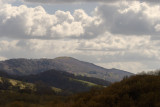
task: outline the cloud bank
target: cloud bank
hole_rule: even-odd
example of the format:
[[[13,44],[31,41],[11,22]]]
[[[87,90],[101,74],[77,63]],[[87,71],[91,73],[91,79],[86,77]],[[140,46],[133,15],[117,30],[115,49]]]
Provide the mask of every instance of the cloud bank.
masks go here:
[[[74,3],[87,2],[110,2],[108,3],[112,2],[115,2],[119,0],[25,0],[23,1],[29,2],[42,3]]]
[[[95,38],[102,34],[106,32],[110,32],[113,34],[120,34],[125,36],[144,35],[150,35],[154,39],[159,37],[160,29],[160,5],[150,5],[146,3],[134,2],[130,3],[126,2],[121,2],[115,5],[109,4],[101,5],[95,9],[92,13],[92,15],[88,15],[85,10],[81,9],[74,10],[74,12],[57,10],[54,14],[50,14],[46,12],[42,6],[38,6],[33,8],[30,8],[24,5],[18,6],[19,7],[8,4],[3,5],[0,9],[0,36],[3,36],[11,38],[32,39],[59,39],[63,38],[82,39],[90,39]]]
[[[121,0],[123,1],[117,0],[23,0],[26,2],[41,3],[74,3],[89,2],[97,2],[102,3],[100,2],[107,3],[113,3],[121,1],[119,2],[127,1],[125,2],[135,1],[142,2],[146,2],[150,3],[155,4],[159,2],[159,0]]]
[[[160,6],[155,4],[154,5],[149,3],[136,1],[130,2],[125,1],[125,2],[109,3],[98,5],[89,15],[85,9],[77,9],[72,12],[68,11],[58,10],[51,14],[47,13],[43,6],[29,7],[26,5],[14,6],[11,4],[0,0],[0,60],[8,58],[17,58],[21,57],[26,58],[43,58],[41,57],[53,58],[59,56],[70,56],[87,61],[102,65],[110,68],[114,67],[126,70],[130,70],[132,72],[138,72],[141,70],[146,70],[155,69],[159,67],[160,57],[160,42],[159,38],[160,28]]]
[[[29,39],[29,38],[44,39],[52,39],[70,37],[70,38],[75,37],[80,37],[90,33],[91,32],[87,29],[93,29],[90,27],[99,27],[100,21],[96,16],[92,16],[92,17],[88,15],[81,9],[75,10],[73,14],[72,14],[68,11],[64,12],[59,10],[57,11],[53,14],[49,14],[45,11],[43,7],[39,6],[34,8],[28,8],[28,7],[24,5],[17,7],[10,5],[7,4],[1,9],[0,14],[0,31],[1,35],[0,36],[5,36],[5,37]]]

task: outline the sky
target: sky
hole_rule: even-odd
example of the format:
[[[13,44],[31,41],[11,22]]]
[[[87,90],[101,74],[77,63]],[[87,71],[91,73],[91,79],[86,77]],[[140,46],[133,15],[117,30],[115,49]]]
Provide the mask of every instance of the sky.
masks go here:
[[[4,60],[14,58],[30,58],[34,59],[41,58],[53,58],[63,56],[68,56],[76,58],[83,61],[91,62],[98,65],[102,66],[106,68],[115,68],[128,71],[134,73],[138,73],[144,71],[156,70],[160,68],[159,64],[160,62],[160,0],[91,0],[0,0],[0,60]]]

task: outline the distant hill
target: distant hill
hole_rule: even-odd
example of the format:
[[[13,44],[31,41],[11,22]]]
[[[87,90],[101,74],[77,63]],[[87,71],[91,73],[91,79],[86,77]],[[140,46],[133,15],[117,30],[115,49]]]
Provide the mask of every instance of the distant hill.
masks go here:
[[[94,77],[102,79],[113,82],[121,80],[124,76],[129,76],[134,74],[121,70],[115,69],[106,69],[102,67],[95,65],[91,63],[86,62],[77,60],[77,59],[69,57],[57,57],[59,58],[51,59],[12,59],[0,62],[0,69],[5,71],[10,74],[20,75],[24,75],[35,74],[48,70],[53,69],[62,71],[66,71],[73,74],[85,76]]]

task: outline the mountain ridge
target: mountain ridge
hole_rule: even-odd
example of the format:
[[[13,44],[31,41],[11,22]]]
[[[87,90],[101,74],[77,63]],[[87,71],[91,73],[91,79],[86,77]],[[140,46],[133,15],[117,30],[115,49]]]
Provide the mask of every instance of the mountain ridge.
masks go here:
[[[52,69],[63,71],[64,71],[75,74],[76,75],[81,75],[90,77],[94,77],[102,79],[113,82],[121,80],[124,76],[129,76],[133,74],[122,70],[114,69],[108,69],[95,65],[95,64],[83,61],[70,57],[56,57],[58,58],[50,59],[45,58],[37,59],[27,59],[23,58],[15,59],[11,59],[4,61],[0,61],[0,69],[5,71],[10,74],[21,75],[37,74],[38,73]]]

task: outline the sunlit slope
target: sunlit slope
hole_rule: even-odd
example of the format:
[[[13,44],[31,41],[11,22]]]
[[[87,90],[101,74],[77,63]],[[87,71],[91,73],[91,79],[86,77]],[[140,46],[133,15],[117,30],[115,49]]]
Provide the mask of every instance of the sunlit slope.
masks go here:
[[[78,75],[93,77],[99,78],[102,79],[109,81],[113,81],[112,82],[121,80],[124,76],[129,76],[133,74],[122,70],[114,69],[106,69],[104,68],[91,63],[86,62],[78,60],[74,58],[68,57],[57,57],[59,58],[51,59],[12,59],[0,62],[0,69],[5,71],[9,73],[9,74],[24,75],[35,74],[48,70],[52,69],[64,71]]]

